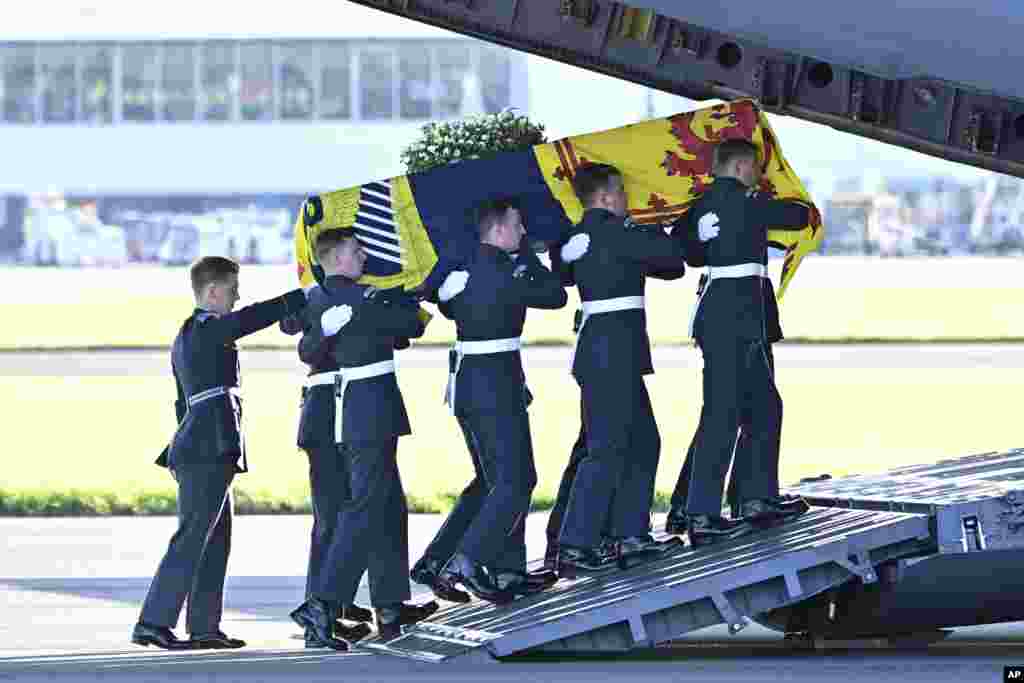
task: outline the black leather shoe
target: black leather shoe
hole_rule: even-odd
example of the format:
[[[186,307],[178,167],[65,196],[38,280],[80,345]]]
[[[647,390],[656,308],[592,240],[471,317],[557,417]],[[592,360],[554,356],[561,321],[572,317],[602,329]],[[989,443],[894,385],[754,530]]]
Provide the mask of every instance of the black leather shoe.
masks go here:
[[[353,626],[350,626],[336,622],[335,627],[335,637],[350,644],[357,642],[369,636],[372,632],[372,628],[366,623],[359,623]],[[329,646],[319,639],[311,628],[306,628],[304,634],[305,648],[327,648]]]
[[[179,640],[169,627],[161,627],[139,622],[134,626],[131,638],[132,643],[144,646],[152,645],[169,650],[183,650],[194,649],[194,643],[190,640]]]
[[[511,590],[503,590],[497,585],[494,574],[485,566],[472,560],[462,553],[455,553],[438,576],[437,583],[451,589],[460,584],[479,599],[498,604],[502,604],[512,601],[517,595]]]
[[[558,577],[555,571],[548,569],[537,570],[525,572],[527,582],[532,585],[538,585],[546,587],[552,585],[558,581]]]
[[[364,622],[368,623],[373,621],[373,613],[368,609],[355,604],[342,606],[339,612],[338,619],[342,619],[357,622]]]
[[[743,519],[735,520],[726,519],[721,517],[704,515],[690,515],[688,523],[688,535],[692,546],[697,547],[735,538],[751,533],[756,529],[749,521]]]
[[[316,636],[313,630],[308,627],[304,629],[304,646],[308,649],[317,649],[326,647]]]
[[[772,499],[757,499],[744,502],[741,506],[741,513],[743,518],[756,525],[770,524],[796,518],[808,511],[810,507],[802,498],[786,499],[780,496]]]
[[[221,631],[217,631],[208,633],[191,634],[190,640],[193,644],[193,649],[236,649],[245,647],[246,643],[242,640],[229,637]]]
[[[665,532],[669,534],[678,535],[686,534],[688,530],[687,525],[687,516],[683,507],[672,507],[666,519],[665,526]]]
[[[626,537],[618,540],[618,552],[617,563],[620,569],[628,569],[648,561],[656,559],[662,554],[675,547],[679,547],[678,539],[666,542],[657,541],[649,535]]]
[[[527,595],[541,591],[557,582],[558,576],[554,571],[542,569],[537,571],[531,572],[508,570],[499,571],[495,573],[496,583],[502,590],[509,590],[519,595]]]
[[[603,548],[599,546],[595,548],[578,548],[562,545],[559,550],[557,574],[561,578],[574,578],[578,575],[599,572],[614,566],[616,558],[614,552],[610,552],[607,547]]]
[[[432,601],[421,605],[413,605],[402,603],[375,608],[378,634],[383,640],[390,640],[400,635],[402,626],[414,624],[427,619],[439,609],[436,602]]]
[[[370,625],[366,623],[360,622],[350,626],[345,624],[336,622],[334,626],[334,636],[350,644],[357,642],[367,637],[372,633],[372,629]]]
[[[349,648],[347,643],[334,637],[335,619],[338,607],[318,598],[310,598],[294,611],[290,613],[290,617],[302,628],[310,630],[322,646],[338,651],[347,651]]]
[[[443,567],[444,562],[435,558],[424,555],[415,563],[410,571],[410,577],[413,582],[423,585],[431,586]]]
[[[608,563],[614,564],[619,555],[619,547],[618,540],[608,537],[603,537],[597,549],[598,556]]]
[[[472,597],[467,593],[446,582],[438,580],[443,567],[444,563],[436,559],[425,556],[415,564],[410,572],[410,576],[413,582],[429,586],[436,597],[442,600],[462,604],[469,603]]]

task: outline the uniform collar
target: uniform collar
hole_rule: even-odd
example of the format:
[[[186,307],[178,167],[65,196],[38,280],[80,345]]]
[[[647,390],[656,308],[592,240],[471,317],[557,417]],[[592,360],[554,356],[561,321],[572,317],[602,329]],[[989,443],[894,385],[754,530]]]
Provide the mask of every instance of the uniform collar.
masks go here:
[[[193,316],[203,319],[210,317],[219,317],[220,314],[198,306],[194,309]]]
[[[350,286],[356,284],[355,281],[342,275],[330,275],[325,278],[325,283],[330,287],[335,287]]]
[[[608,210],[603,208],[589,208],[584,211],[583,219],[585,220],[591,216],[599,220],[605,220],[609,218],[620,218],[615,214]]]
[[[734,186],[745,190],[750,189],[738,179],[728,176],[716,177],[713,185],[721,184],[722,187],[730,186]]]
[[[503,250],[490,244],[481,243],[479,253],[482,258],[494,262],[504,262],[511,261],[511,256]]]

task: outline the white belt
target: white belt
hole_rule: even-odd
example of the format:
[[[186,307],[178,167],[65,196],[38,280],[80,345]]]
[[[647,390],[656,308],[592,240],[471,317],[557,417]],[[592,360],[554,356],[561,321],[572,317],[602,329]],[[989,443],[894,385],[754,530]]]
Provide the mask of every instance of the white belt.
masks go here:
[[[708,267],[707,279],[697,299],[692,308],[688,328],[689,337],[694,338],[694,327],[696,315],[703,298],[707,292],[712,281],[718,279],[724,279],[750,277],[768,277],[767,266],[759,263],[744,263],[728,266]]]
[[[450,368],[448,383],[446,389],[444,402],[449,406],[449,412],[455,416],[455,393],[457,376],[461,368],[462,360],[465,355],[484,355],[517,351],[521,348],[521,338],[510,338],[474,341],[456,341],[451,353],[455,354],[454,367]]]
[[[389,360],[366,365],[347,368],[342,368],[337,371],[320,373],[309,376],[304,384],[307,388],[324,385],[333,385],[335,389],[335,443],[343,443],[343,435],[344,396],[349,382],[395,373],[395,364],[393,360]]]
[[[240,397],[240,391],[238,387],[217,386],[192,395],[187,398],[187,406],[190,408],[208,399],[223,395],[230,394]]]
[[[643,296],[627,296],[617,298],[582,302],[582,315],[579,327],[576,332],[576,339],[570,357],[569,368],[571,373],[579,341],[586,323],[591,315],[635,309],[645,309],[645,300]]]

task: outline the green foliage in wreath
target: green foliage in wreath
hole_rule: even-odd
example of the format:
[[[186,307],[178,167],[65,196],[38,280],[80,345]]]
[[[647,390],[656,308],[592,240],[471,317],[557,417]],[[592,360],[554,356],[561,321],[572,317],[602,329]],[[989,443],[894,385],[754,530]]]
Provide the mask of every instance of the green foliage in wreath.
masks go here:
[[[422,127],[420,137],[401,152],[401,159],[405,165],[407,174],[422,172],[439,166],[507,151],[521,151],[547,142],[543,125],[533,123],[524,115],[516,115],[511,108],[498,113],[439,123],[431,122]]]

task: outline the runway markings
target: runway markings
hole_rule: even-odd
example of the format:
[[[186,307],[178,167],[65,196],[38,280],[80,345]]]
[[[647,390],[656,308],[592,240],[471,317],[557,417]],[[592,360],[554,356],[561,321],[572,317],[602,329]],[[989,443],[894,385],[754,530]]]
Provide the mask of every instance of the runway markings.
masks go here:
[[[372,653],[359,651],[340,653],[323,650],[261,648],[250,648],[242,651],[201,651],[191,652],[152,650],[100,652],[92,651],[32,651],[13,656],[0,655],[0,670],[10,665],[16,665],[20,669],[42,668],[57,665],[94,665],[104,669],[203,664],[240,664],[270,661],[278,662],[313,663],[329,659],[373,656]]]

